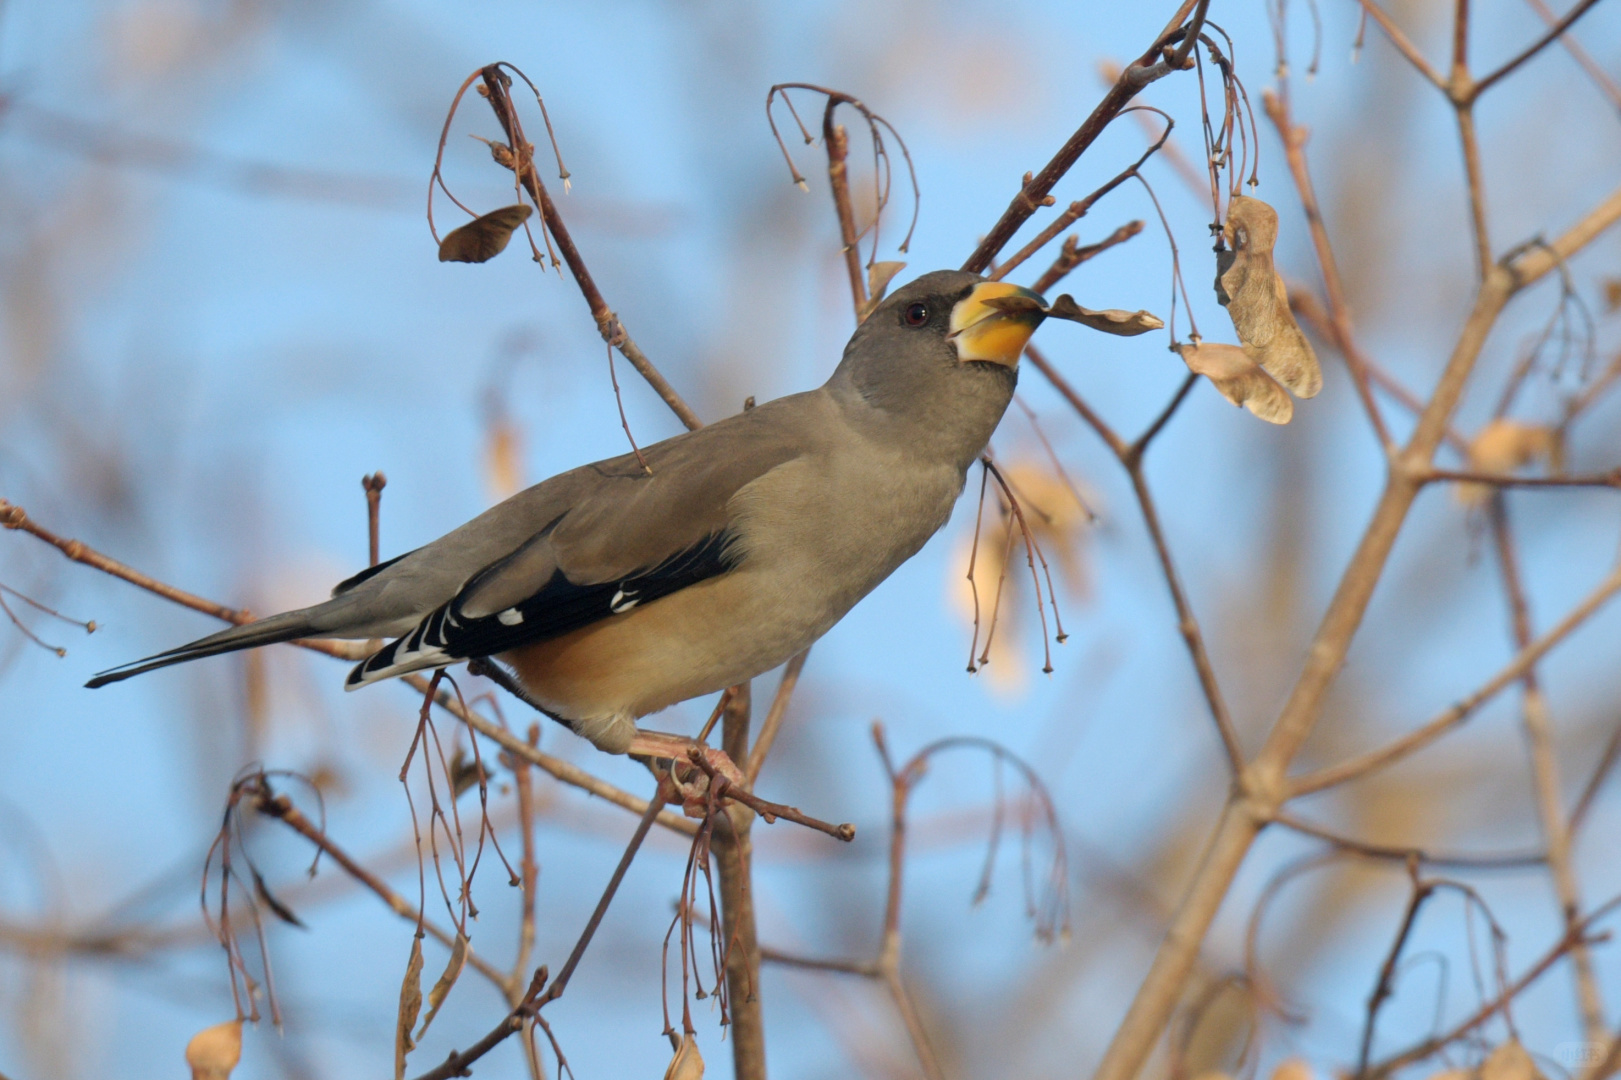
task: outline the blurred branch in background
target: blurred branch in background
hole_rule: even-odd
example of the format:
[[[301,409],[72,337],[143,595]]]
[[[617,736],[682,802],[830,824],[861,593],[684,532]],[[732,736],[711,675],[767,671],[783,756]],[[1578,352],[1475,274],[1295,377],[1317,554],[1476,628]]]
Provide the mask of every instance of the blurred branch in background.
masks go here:
[[[460,52],[457,26],[419,32],[379,9],[311,15],[260,6],[137,5],[107,16],[107,59],[77,26],[31,70],[83,72],[72,109],[44,76],[13,76],[0,103],[0,626],[21,645],[1,675],[17,715],[0,733],[0,966],[14,1040],[0,1037],[0,1073],[94,1075],[70,1047],[115,1044],[120,1067],[176,1061],[186,1035],[230,1012],[214,944],[225,951],[239,1017],[267,1003],[286,1034],[268,1039],[250,1027],[246,1066],[291,1075],[701,1074],[699,1047],[730,1039],[733,1075],[1421,1076],[1438,1057],[1452,1073],[1530,1080],[1555,1061],[1578,1080],[1605,1080],[1621,1061],[1606,1004],[1620,834],[1607,783],[1619,754],[1612,600],[1620,446],[1614,5],[1531,1],[1518,20],[1465,2],[1449,6],[1444,65],[1423,11],[1363,1],[1310,15],[1315,84],[1293,85],[1287,0],[1258,14],[1186,0],[1158,33],[1104,7],[1081,14],[1128,62],[1088,113],[1069,9],[920,22],[900,7],[864,7],[859,34],[846,15],[685,11],[627,34],[606,14],[575,25],[504,13],[499,35],[547,42],[532,91],[569,200],[543,184],[525,124],[528,79],[505,63],[477,69],[439,130],[435,189],[461,144],[479,155],[479,198],[511,184],[506,237],[535,223],[542,270],[567,268],[592,322],[532,271],[422,278],[421,294],[383,304],[360,284],[378,255],[323,239],[320,257],[271,264],[278,243],[297,247],[308,224],[227,246],[237,257],[215,263],[195,234],[155,229],[200,270],[167,277],[137,237],[136,211],[105,196],[106,176],[89,165],[226,189],[264,213],[420,212],[414,176],[434,139],[418,97],[439,96]],[[664,408],[688,428],[828,357],[906,265],[1027,277],[1046,314],[1121,335],[1131,343],[1053,332],[1029,353],[1019,404],[1030,431],[999,431],[984,487],[1003,527],[923,555],[949,564],[870,602],[882,637],[838,637],[789,663],[762,715],[749,683],[726,691],[707,727],[748,786],[703,754],[641,766],[577,757],[497,666],[470,664],[466,696],[452,681],[405,679],[417,724],[402,770],[400,718],[378,695],[328,700],[309,650],[350,660],[363,644],[304,644],[98,703],[92,717],[37,619],[77,612],[118,634],[163,618],[57,556],[234,624],[332,569],[296,563],[328,531],[358,550],[352,476],[335,525],[308,508],[329,466],[358,446],[389,465],[388,536],[380,528],[381,472],[368,473],[366,545],[372,566],[395,534],[414,539],[468,480],[458,409],[483,415],[490,488],[504,495],[598,447],[600,384],[577,396],[551,382],[533,403],[512,379],[513,317],[546,321],[546,363],[573,364],[592,328],[609,348],[609,383],[627,436]],[[362,123],[400,126],[411,161],[375,152],[294,169],[256,135],[302,94],[351,134]],[[736,233],[663,251],[652,228],[604,229],[603,206],[727,224]],[[1292,382],[1262,330],[1316,341],[1331,363],[1325,391]],[[974,663],[997,681],[940,673],[961,666],[962,621],[934,618],[964,563],[974,598]],[[655,1023],[651,958],[679,933],[680,1023]],[[455,365],[472,345],[453,306],[508,344],[504,366],[480,383]],[[1015,832],[1023,903],[1039,949],[990,887]],[[133,502],[97,498],[81,460],[88,453],[141,480]],[[896,740],[923,748],[898,765],[875,723],[880,776],[850,726],[882,713]],[[1354,71],[1330,62],[1350,43],[1358,14],[1390,45]],[[467,91],[489,104],[482,148],[449,141]],[[779,136],[780,104],[827,167],[801,170]],[[204,912],[182,914],[201,855],[185,846],[214,835]],[[314,40],[353,40],[332,72],[289,78],[283,54],[326,72]],[[344,872],[299,884],[293,844]],[[1071,228],[1099,206],[1122,225],[1092,242]],[[771,182],[778,148],[818,208]],[[914,204],[901,236],[893,151],[907,167]],[[1254,234],[1257,178],[1276,210],[1274,238]],[[308,342],[376,351],[351,371]],[[129,889],[132,867],[184,863],[146,889]],[[711,386],[729,356],[746,360],[749,384]],[[855,152],[839,115],[860,117],[873,152]],[[1057,622],[1055,575],[1086,616]],[[1453,133],[1439,140],[1426,111],[1438,90]],[[1170,319],[1134,309],[1169,283]],[[341,317],[308,314],[304,292],[337,299]],[[989,783],[945,753],[984,751]],[[155,765],[118,740],[161,737]],[[173,325],[149,355],[116,347]],[[657,367],[606,299],[632,311]],[[776,79],[834,69],[839,88]],[[965,927],[950,886],[987,911]],[[614,374],[617,350],[658,400]],[[1021,180],[997,219],[989,185]],[[268,762],[235,776],[222,828],[223,781],[249,758]],[[140,1036],[115,1008],[139,997]]]

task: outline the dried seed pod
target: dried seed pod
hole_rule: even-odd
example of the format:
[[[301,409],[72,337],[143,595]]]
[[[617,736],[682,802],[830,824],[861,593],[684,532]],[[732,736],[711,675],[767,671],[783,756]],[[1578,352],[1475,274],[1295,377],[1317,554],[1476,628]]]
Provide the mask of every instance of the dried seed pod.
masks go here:
[[[443,973],[430,991],[427,998],[428,1011],[412,1041],[420,1043],[464,968],[467,959],[469,944],[468,938],[458,933],[451,951],[451,955]],[[477,771],[476,765],[470,771]]]
[[[1500,417],[1488,423],[1479,431],[1469,445],[1469,463],[1471,471],[1483,474],[1509,476],[1528,465],[1541,462],[1555,475],[1563,471],[1564,448],[1561,433],[1552,427],[1528,424]],[[1491,497],[1492,485],[1479,483],[1462,483],[1457,486],[1455,495],[1467,507],[1479,505]]]
[[[900,261],[876,261],[868,267],[868,289],[869,299],[862,305],[859,315],[864,320],[881,302],[891,281],[908,264]]]
[[[1494,1049],[1481,1066],[1479,1072],[1480,1080],[1542,1080],[1531,1056],[1517,1040],[1512,1038]]]
[[[1091,310],[1081,306],[1069,294],[1061,294],[1050,306],[1044,306],[1034,297],[1015,295],[991,298],[983,301],[984,305],[1006,312],[1040,311],[1044,316],[1060,318],[1080,323],[1094,329],[1120,336],[1134,336],[1161,328],[1165,325],[1158,317],[1144,310],[1129,312],[1118,309]]]
[[[1301,1058],[1293,1057],[1284,1060],[1277,1065],[1270,1080],[1314,1080],[1315,1074],[1310,1064]]]
[[[504,250],[513,234],[531,215],[533,209],[526,204],[516,204],[487,213],[453,230],[444,237],[439,246],[439,261],[478,263],[487,261]]]
[[[704,1064],[695,1039],[691,1032],[683,1035],[664,1076],[664,1080],[702,1080],[704,1073]]]
[[[1297,397],[1310,399],[1320,391],[1322,384],[1320,367],[1311,346],[1297,324],[1290,309],[1286,289],[1272,262],[1279,220],[1273,207],[1258,199],[1236,195],[1230,200],[1223,234],[1229,249],[1218,252],[1215,288],[1219,302],[1226,306],[1241,342],[1251,358]]]
[[[1076,321],[1097,330],[1121,336],[1134,336],[1164,327],[1163,320],[1144,310],[1129,312],[1117,309],[1093,310],[1085,308],[1076,303],[1070,295],[1062,294],[1052,304],[1046,313],[1050,316]]]
[[[1180,344],[1177,349],[1190,371],[1208,378],[1229,402],[1246,408],[1260,419],[1275,424],[1287,424],[1292,418],[1292,402],[1282,386],[1252,360],[1247,350],[1235,345],[1212,343]]]
[[[903,261],[877,261],[868,266],[868,291],[875,302],[881,300],[887,290],[888,286],[897,274],[906,267],[907,263]]]
[[[226,1080],[240,1060],[242,1021],[236,1020],[205,1028],[193,1037],[188,1044],[185,1053],[186,1061],[191,1070],[193,1080]]]
[[[412,1032],[421,1009],[422,1001],[421,978],[424,960],[420,937],[413,937],[407,969],[402,983],[396,1029],[395,1060],[395,1070],[396,1080],[402,1080],[405,1073],[407,1055],[415,1048]]]

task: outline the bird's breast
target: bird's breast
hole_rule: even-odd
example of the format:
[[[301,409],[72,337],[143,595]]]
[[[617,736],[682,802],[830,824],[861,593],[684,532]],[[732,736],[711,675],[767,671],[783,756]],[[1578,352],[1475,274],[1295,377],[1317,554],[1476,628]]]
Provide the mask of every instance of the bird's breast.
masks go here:
[[[921,467],[896,455],[878,453],[837,457],[802,457],[775,468],[739,491],[730,506],[739,560],[734,570],[563,636],[517,649],[505,656],[534,695],[549,708],[570,720],[612,715],[641,716],[688,698],[716,691],[773,669],[811,644],[930,538],[948,519],[963,477],[953,468]]]

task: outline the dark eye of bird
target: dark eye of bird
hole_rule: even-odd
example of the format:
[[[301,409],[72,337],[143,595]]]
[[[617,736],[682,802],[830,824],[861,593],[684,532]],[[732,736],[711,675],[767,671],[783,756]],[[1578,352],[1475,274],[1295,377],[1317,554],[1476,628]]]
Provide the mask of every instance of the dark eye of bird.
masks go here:
[[[921,302],[915,302],[906,309],[904,317],[908,324],[915,327],[924,325],[929,320],[929,310],[926,304]]]

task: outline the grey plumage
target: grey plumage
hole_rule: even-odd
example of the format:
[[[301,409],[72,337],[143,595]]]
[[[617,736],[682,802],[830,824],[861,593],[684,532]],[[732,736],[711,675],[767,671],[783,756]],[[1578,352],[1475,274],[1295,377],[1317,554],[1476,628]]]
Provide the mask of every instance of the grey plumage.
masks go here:
[[[787,396],[644,449],[650,476],[632,454],[576,468],[528,488],[436,541],[343,583],[325,603],[230,629],[95,677],[92,688],[189,659],[296,638],[397,638],[350,675],[349,687],[474,656],[496,655],[511,663],[538,703],[605,749],[624,751],[640,715],[759,674],[809,645],[939,530],[1012,396],[1017,356],[974,362],[951,327],[968,309],[985,324],[1023,321],[1017,347],[1040,319],[973,308],[979,290],[1009,290],[966,273],[943,271],[921,277],[893,294],[855,331],[833,376],[818,390]]]

